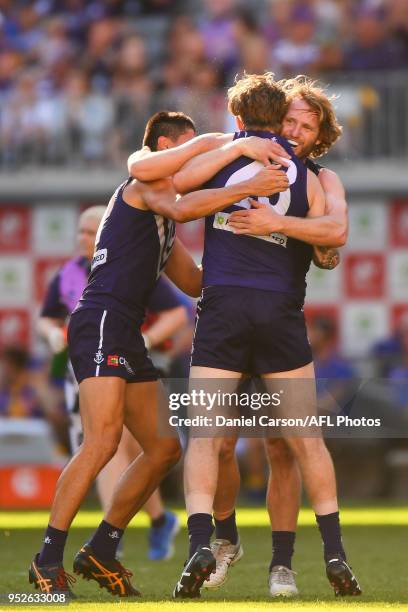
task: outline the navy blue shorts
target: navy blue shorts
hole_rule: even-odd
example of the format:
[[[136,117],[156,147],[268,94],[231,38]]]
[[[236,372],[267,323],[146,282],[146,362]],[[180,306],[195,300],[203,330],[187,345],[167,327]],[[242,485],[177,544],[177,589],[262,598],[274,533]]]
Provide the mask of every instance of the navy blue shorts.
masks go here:
[[[311,362],[312,354],[307,336],[302,302],[291,294],[231,286],[211,286],[204,288],[197,306],[196,326],[192,351],[191,365],[208,367],[256,375],[294,370]]]
[[[111,310],[93,309],[84,309],[75,312],[71,317],[68,329],[68,344],[70,360],[78,383],[87,378],[112,376],[124,378],[128,383],[153,381],[158,379],[158,374],[147,354],[143,338],[139,330],[132,321]]]

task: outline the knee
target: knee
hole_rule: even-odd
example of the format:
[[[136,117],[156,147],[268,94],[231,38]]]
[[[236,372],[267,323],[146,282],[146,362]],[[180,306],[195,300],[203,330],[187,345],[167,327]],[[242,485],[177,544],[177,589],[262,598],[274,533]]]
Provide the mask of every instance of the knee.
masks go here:
[[[144,451],[151,461],[159,468],[163,467],[168,470],[178,463],[182,455],[182,450],[178,439],[174,438],[161,439],[159,444],[152,448]]]
[[[220,449],[219,456],[220,462],[226,463],[234,459],[235,457],[236,438],[225,438],[222,442]]]
[[[323,439],[319,437],[312,438],[306,438],[295,437],[287,441],[293,454],[300,460],[313,460],[318,461],[324,457],[328,452]]]
[[[89,461],[94,460],[103,465],[109,461],[115,454],[119,445],[122,433],[122,427],[115,425],[101,424],[91,432],[84,432],[84,440],[81,449]]]
[[[266,440],[265,444],[268,458],[270,465],[273,466],[283,464],[291,465],[294,463],[295,459],[294,455],[290,447],[285,440],[278,438],[272,438]]]

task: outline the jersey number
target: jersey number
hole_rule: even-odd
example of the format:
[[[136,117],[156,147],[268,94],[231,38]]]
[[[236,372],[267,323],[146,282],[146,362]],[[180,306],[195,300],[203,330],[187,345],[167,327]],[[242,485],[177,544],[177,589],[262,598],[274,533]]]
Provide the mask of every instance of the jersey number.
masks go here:
[[[227,181],[226,186],[236,184],[251,178],[264,167],[262,163],[254,161],[232,174]],[[273,208],[277,214],[286,215],[291,202],[291,192],[290,187],[288,189],[280,193],[277,202],[271,205],[270,198],[261,196],[256,199],[261,203]],[[297,166],[292,160],[287,170],[287,174],[289,181],[289,185],[291,185],[296,181],[297,175]],[[234,205],[249,209],[251,205],[247,197]]]

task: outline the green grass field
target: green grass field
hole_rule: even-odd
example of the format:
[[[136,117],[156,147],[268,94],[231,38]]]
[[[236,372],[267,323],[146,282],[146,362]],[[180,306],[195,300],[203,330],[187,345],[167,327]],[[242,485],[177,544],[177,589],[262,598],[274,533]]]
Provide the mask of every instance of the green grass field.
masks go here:
[[[336,601],[325,576],[320,538],[311,511],[303,510],[300,517],[294,564],[300,596],[297,600],[279,601],[269,599],[267,585],[267,575],[271,546],[266,512],[262,509],[240,509],[237,514],[245,555],[241,562],[231,570],[228,582],[222,589],[210,592],[204,589],[201,601],[187,602],[171,602],[170,595],[186,556],[187,541],[185,529],[181,531],[176,541],[176,555],[171,561],[156,563],[147,561],[147,520],[143,515],[133,522],[125,537],[125,555],[124,564],[135,572],[134,581],[144,595],[142,600],[125,601],[117,600],[91,582],[77,581],[75,591],[79,599],[70,605],[70,609],[91,612],[114,606],[122,611],[133,610],[166,612],[183,609],[210,612],[236,611],[255,612],[270,609],[272,605],[274,611],[300,610],[305,611],[346,609],[350,611],[363,609],[384,610],[388,609],[408,611],[408,575],[407,546],[408,510],[403,507],[347,508],[342,513],[344,538],[349,557],[363,589],[363,597]],[[39,548],[47,514],[43,512],[0,512],[0,555],[1,577],[0,592],[29,592],[31,588],[27,580],[27,569],[32,556]],[[65,558],[65,568],[70,571],[72,557],[100,520],[100,512],[84,511],[78,516],[70,533]],[[180,512],[181,525],[185,524],[185,514]]]

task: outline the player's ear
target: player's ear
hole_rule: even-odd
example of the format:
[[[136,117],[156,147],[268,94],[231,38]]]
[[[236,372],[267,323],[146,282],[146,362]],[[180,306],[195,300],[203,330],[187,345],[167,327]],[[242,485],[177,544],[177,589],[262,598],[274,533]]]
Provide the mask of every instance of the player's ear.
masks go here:
[[[160,136],[158,137],[157,146],[157,151],[160,151],[171,148],[171,142],[169,138],[165,136]]]
[[[235,118],[236,124],[238,128],[239,131],[241,131],[245,129],[244,123],[243,122],[240,116],[236,116]]]

